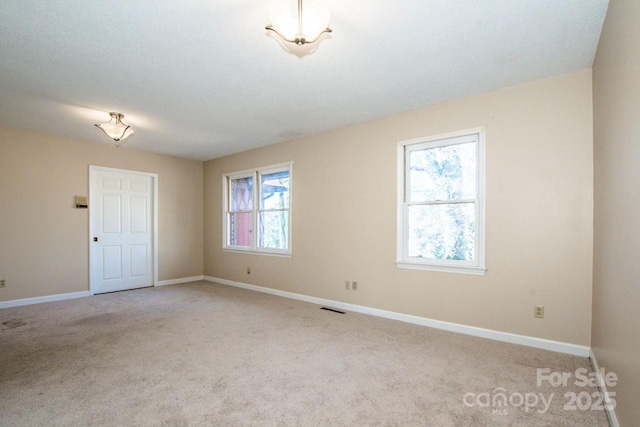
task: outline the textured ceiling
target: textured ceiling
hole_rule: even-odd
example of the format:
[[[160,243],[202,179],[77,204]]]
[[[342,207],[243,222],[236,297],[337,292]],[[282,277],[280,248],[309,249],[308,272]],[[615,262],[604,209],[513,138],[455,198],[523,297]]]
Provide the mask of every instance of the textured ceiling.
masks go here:
[[[107,139],[91,125],[108,120],[108,111],[121,112],[136,131],[126,146],[188,158],[206,160],[290,139],[536,79],[581,69],[592,65],[608,0],[324,0],[331,13],[332,36],[321,41],[314,52],[301,57],[287,51],[264,30],[274,0],[104,0],[1,0],[0,5],[0,124],[52,133],[102,143]]]

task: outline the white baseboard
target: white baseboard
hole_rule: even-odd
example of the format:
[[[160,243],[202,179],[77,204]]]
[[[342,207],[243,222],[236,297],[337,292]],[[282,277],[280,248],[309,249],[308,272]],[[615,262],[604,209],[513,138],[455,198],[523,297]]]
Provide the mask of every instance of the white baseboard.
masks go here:
[[[92,296],[89,291],[78,292],[61,294],[29,298],[5,301],[0,301],[0,309],[14,307],[57,301],[79,298],[88,296]],[[165,286],[191,282],[203,280],[203,276],[195,276],[191,277],[170,280],[160,281],[155,286]]]
[[[90,291],[80,291],[82,292],[77,292],[45,296],[21,299],[0,302],[0,309],[14,307],[43,303],[57,301],[72,299],[90,296]]]
[[[183,278],[181,278],[169,280],[158,281],[155,286],[166,286],[179,284],[191,282],[199,281],[203,280],[204,276],[200,275],[201,276],[195,276]]]
[[[287,298],[340,309],[429,327],[504,342],[516,344],[578,356],[591,358],[595,371],[597,372],[595,356],[589,347],[538,338],[503,332],[437,320],[411,315],[378,309],[300,294],[207,276],[194,276],[170,280],[160,281],[155,286],[166,286],[203,280]],[[78,292],[38,297],[0,302],[0,309],[56,301],[85,297],[90,295],[89,291]],[[616,413],[612,412],[613,421]],[[618,425],[612,422],[612,426]]]
[[[598,385],[602,394],[605,407],[605,411],[607,415],[608,420],[611,427],[619,427],[620,425],[617,419],[615,412],[615,406],[612,406],[611,397],[607,389],[605,381],[601,373],[595,354],[591,348],[590,351],[590,356],[589,356],[592,366],[594,372],[595,372]]]
[[[590,347],[514,334],[437,320],[411,315],[378,309],[347,303],[320,298],[248,284],[204,275],[203,280],[278,296],[346,310],[429,327],[498,341],[522,345],[567,354],[583,357],[589,357]]]

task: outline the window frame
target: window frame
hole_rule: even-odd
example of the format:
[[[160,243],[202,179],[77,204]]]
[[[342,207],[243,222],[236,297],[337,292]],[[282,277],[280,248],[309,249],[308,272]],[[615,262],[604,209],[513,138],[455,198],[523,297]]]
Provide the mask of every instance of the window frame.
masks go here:
[[[278,164],[266,166],[235,172],[223,174],[222,179],[223,192],[222,221],[222,249],[227,252],[248,253],[289,257],[292,253],[292,242],[291,233],[292,229],[293,177],[293,162],[287,162]],[[261,212],[273,212],[275,211],[283,211],[288,213],[287,242],[287,249],[267,248],[259,246],[259,218]],[[285,171],[289,172],[289,203],[288,208],[278,209],[263,209],[260,201],[260,197],[262,184],[260,180],[262,176]],[[230,213],[237,213],[244,212],[252,214],[251,246],[230,245],[231,230],[229,220]],[[252,178],[252,210],[242,211],[231,211],[230,198],[232,180],[246,178]]]
[[[486,198],[485,177],[485,131],[482,127],[397,142],[397,249],[396,264],[398,268],[423,270],[478,275],[484,275],[486,270],[485,259],[485,202]],[[408,220],[409,206],[413,205],[428,204],[433,205],[441,202],[409,202],[409,189],[410,172],[407,168],[409,152],[455,145],[472,142],[469,138],[475,139],[476,147],[476,199],[471,199],[475,205],[476,229],[475,253],[476,257],[473,261],[437,259],[413,257],[408,256],[409,233]]]

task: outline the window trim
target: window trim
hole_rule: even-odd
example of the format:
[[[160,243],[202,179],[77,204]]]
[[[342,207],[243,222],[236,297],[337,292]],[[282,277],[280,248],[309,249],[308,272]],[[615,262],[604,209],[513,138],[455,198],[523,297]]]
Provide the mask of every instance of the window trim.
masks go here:
[[[485,256],[485,206],[486,196],[485,127],[479,127],[464,130],[408,140],[399,141],[397,147],[397,227],[396,264],[398,268],[423,270],[478,275],[484,275],[486,271]],[[476,261],[438,260],[423,258],[408,257],[408,212],[407,193],[408,189],[406,183],[408,177],[406,169],[407,160],[407,146],[427,145],[431,148],[452,145],[451,139],[457,139],[477,135],[477,172],[476,218]]]
[[[293,194],[293,162],[288,162],[228,173],[222,174],[222,190],[223,194],[222,217],[222,248],[224,252],[239,253],[247,253],[273,256],[290,257],[292,253],[292,241],[291,234],[292,228]],[[260,208],[260,189],[261,185],[260,180],[261,176],[266,174],[287,171],[289,172],[289,200],[288,217],[287,244],[288,249],[264,248],[258,246],[258,238],[257,234],[259,217],[260,212],[264,210]],[[230,230],[228,226],[229,211],[229,197],[231,180],[236,179],[245,178],[250,176],[253,180],[252,199],[252,217],[253,225],[252,242],[251,246],[229,245]]]

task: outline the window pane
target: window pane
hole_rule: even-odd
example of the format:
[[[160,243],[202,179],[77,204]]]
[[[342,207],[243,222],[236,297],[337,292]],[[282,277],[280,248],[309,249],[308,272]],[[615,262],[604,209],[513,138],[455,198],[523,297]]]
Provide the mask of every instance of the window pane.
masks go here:
[[[261,175],[261,184],[260,203],[261,209],[289,209],[289,171],[283,171],[281,172]]]
[[[230,200],[230,211],[245,211],[252,210],[253,206],[252,189],[252,177],[245,177],[247,178],[232,179],[230,185],[231,189]]]
[[[470,199],[476,199],[476,142],[459,144],[422,150],[410,151],[409,156],[410,167],[409,184],[410,188],[409,201],[413,202]]]
[[[470,261],[475,259],[475,203],[460,203],[458,204],[416,205],[408,206],[408,226],[409,230],[408,241],[408,257],[438,259],[465,260]]]
[[[270,212],[261,212],[259,216],[259,224],[260,230],[258,247],[288,250],[288,238],[287,234],[289,229],[289,211],[272,211]]]
[[[252,246],[252,233],[253,219],[252,221],[253,213],[230,213],[228,221],[229,225],[229,245],[238,246]]]

